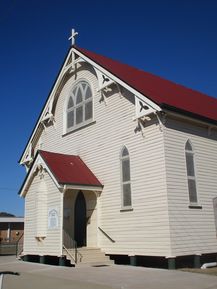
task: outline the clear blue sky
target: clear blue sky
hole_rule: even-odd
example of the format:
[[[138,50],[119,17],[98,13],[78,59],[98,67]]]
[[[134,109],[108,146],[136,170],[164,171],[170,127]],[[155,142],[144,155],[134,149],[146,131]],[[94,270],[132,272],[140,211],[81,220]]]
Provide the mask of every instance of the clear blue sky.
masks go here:
[[[134,66],[213,96],[217,98],[217,0],[157,0],[111,1],[41,0],[0,0],[0,93],[1,105],[0,124],[1,136],[0,211],[5,211],[19,215],[23,215],[23,207],[24,201],[18,197],[17,193],[25,176],[25,169],[17,164],[60,67],[70,44],[68,39],[72,26],[78,30],[77,45]]]

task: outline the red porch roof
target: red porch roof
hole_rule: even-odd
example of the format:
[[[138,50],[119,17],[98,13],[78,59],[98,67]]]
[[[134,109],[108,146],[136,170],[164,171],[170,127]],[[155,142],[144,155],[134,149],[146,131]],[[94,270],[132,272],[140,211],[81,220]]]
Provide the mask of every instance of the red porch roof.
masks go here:
[[[104,187],[97,178],[82,160],[79,156],[69,155],[56,153],[45,151],[40,150],[39,153],[54,176],[59,184],[69,184],[78,185],[91,186]]]
[[[74,47],[79,51],[87,57],[104,68],[124,82],[129,85],[136,90],[146,96],[151,100],[163,108],[173,109],[175,108],[179,111],[184,113],[185,112],[189,113],[195,117],[201,117],[205,120],[212,120],[217,121],[217,99],[175,83],[169,81],[162,78],[127,65],[103,56],[78,47]]]

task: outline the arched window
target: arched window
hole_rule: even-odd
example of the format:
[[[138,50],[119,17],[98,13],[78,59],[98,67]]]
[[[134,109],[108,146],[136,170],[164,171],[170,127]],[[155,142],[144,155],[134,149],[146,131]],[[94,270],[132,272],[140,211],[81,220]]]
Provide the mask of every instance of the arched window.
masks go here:
[[[79,127],[88,123],[92,120],[93,116],[93,102],[91,89],[89,85],[86,81],[81,81],[75,85],[71,91],[68,99],[66,111],[66,130],[67,132],[75,128]]]
[[[121,157],[120,155],[121,165],[121,177],[122,195],[122,207],[125,208],[129,207],[128,208],[132,206],[131,193],[131,186],[130,167],[130,159],[128,149],[124,146],[121,151]]]
[[[194,157],[194,152],[190,141],[189,140],[186,142],[185,149],[186,164],[187,174],[188,183],[189,199],[190,203],[196,204],[198,201],[197,197],[196,178],[195,174]]]

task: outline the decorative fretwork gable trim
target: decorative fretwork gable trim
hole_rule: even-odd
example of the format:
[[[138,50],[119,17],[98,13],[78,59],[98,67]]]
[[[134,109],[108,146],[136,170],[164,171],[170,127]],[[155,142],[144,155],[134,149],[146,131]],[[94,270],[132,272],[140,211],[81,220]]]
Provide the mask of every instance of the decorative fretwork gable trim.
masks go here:
[[[71,47],[66,57],[58,75],[56,79],[49,95],[39,118],[35,126],[27,144],[19,162],[24,165],[25,165],[32,161],[34,157],[31,153],[32,149],[33,139],[39,128],[41,124],[45,130],[46,125],[53,124],[55,120],[54,113],[54,108],[56,93],[60,84],[66,73],[77,70],[77,63],[88,62],[95,70],[98,81],[98,90],[101,94],[104,101],[106,102],[103,92],[110,88],[112,84],[116,84],[119,90],[119,86],[121,86],[132,92],[135,97],[135,117],[138,118],[142,117],[151,113],[161,111],[161,108],[145,96],[137,91],[126,83],[98,64],[86,56],[75,47]]]

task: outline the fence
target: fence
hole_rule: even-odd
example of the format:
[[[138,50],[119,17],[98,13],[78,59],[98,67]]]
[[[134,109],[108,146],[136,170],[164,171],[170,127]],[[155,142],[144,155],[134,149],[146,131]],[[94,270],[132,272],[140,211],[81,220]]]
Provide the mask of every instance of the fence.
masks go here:
[[[0,245],[0,255],[14,255],[18,256],[22,253],[23,247],[23,234],[22,234],[19,239],[15,242],[1,242]]]

